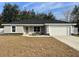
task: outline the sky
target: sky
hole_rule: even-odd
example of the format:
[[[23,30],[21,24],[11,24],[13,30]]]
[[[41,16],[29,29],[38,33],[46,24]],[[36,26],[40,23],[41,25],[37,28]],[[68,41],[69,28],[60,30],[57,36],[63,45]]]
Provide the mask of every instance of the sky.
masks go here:
[[[0,2],[0,13],[2,13],[3,9],[3,5],[4,7],[5,3],[17,4],[18,5],[20,10],[25,10],[23,9],[30,10],[34,9],[36,13],[46,13],[46,14],[51,11],[57,19],[64,19],[64,14],[66,11],[70,11],[73,10],[73,9],[75,5],[79,5],[79,3],[77,2]]]

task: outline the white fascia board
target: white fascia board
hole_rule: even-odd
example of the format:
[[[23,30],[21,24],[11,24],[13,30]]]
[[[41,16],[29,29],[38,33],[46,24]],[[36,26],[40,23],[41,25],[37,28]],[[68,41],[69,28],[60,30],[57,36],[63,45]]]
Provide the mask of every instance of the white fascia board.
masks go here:
[[[45,24],[1,24],[5,26],[6,25],[11,25],[9,26],[14,25],[26,26],[43,26]]]
[[[10,26],[15,25],[26,26],[39,26],[50,25],[76,25],[76,23],[47,23],[43,24],[1,24],[5,26],[6,25],[12,25]]]
[[[78,25],[75,23],[47,23],[44,25]]]

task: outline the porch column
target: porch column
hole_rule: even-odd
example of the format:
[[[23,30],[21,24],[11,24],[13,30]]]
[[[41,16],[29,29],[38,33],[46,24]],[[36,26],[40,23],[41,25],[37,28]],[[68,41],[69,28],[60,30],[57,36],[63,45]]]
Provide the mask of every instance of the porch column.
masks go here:
[[[25,28],[23,25],[23,35],[26,35]]]
[[[34,32],[33,28],[34,30],[33,26],[29,26],[28,29],[28,33],[31,34]]]

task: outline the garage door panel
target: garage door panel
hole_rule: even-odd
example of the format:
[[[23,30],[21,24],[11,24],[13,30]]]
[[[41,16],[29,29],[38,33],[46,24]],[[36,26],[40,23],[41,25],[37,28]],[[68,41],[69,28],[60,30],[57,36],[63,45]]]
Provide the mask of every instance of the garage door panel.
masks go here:
[[[67,27],[65,26],[51,26],[49,27],[50,29],[49,33],[50,31],[50,35],[54,35],[52,36],[56,35],[60,36],[61,35],[67,35]]]

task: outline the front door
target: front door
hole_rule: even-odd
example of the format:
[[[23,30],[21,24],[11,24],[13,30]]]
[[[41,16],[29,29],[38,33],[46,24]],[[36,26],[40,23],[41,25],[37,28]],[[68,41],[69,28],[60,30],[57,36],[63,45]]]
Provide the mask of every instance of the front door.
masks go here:
[[[25,28],[26,33],[28,33],[28,27]]]

